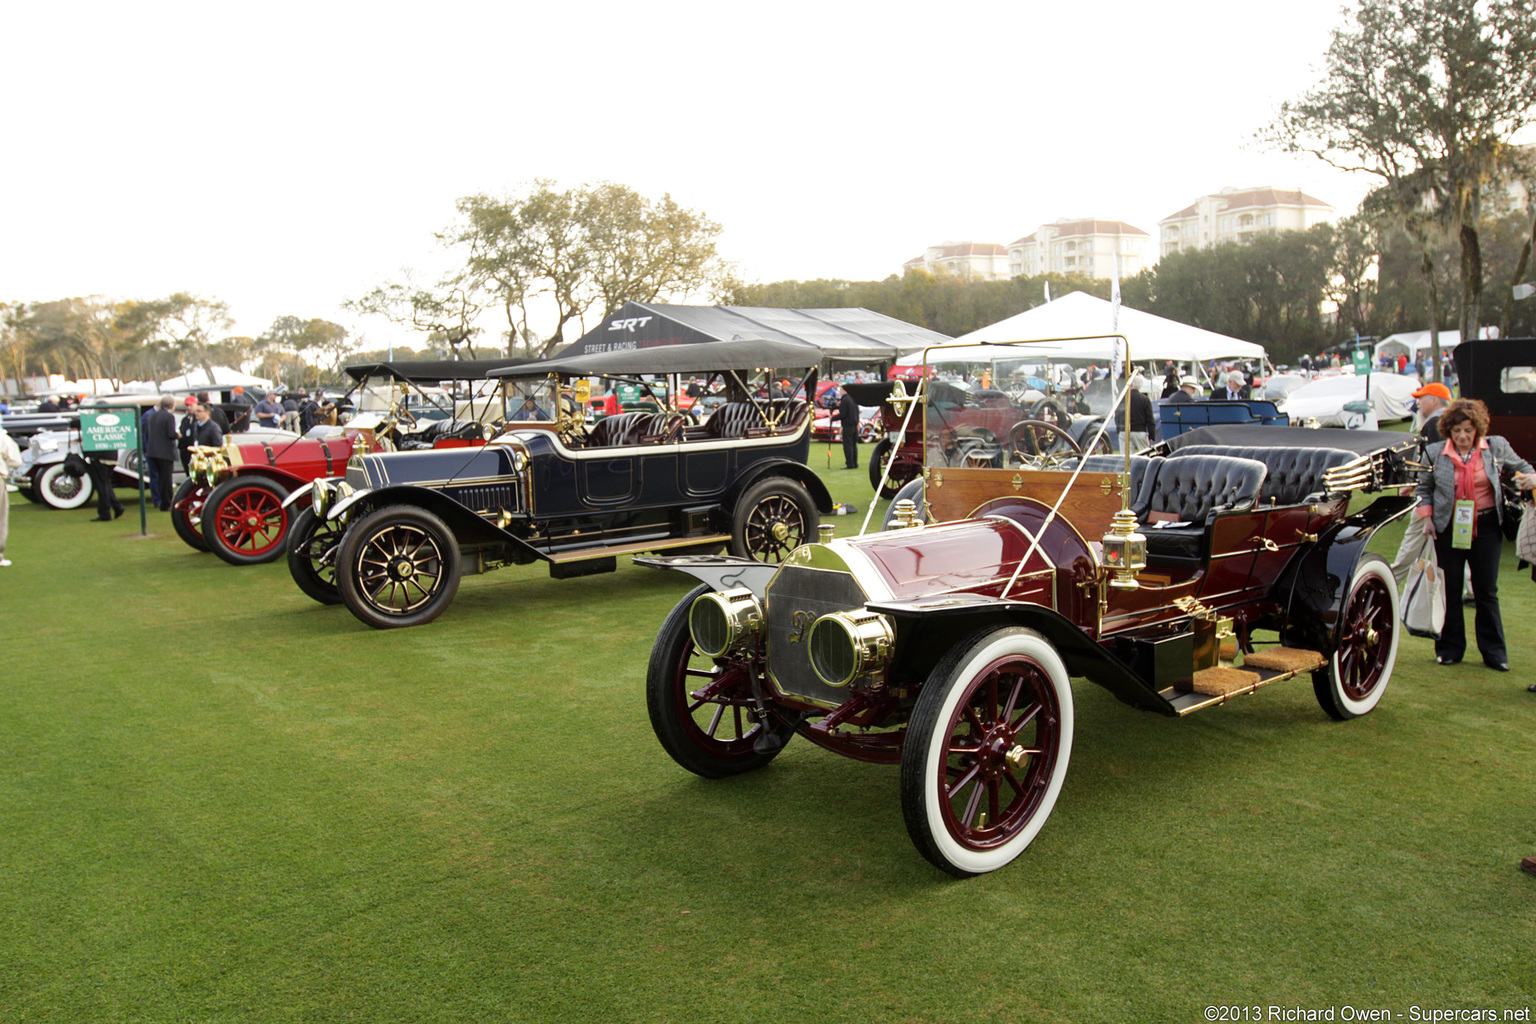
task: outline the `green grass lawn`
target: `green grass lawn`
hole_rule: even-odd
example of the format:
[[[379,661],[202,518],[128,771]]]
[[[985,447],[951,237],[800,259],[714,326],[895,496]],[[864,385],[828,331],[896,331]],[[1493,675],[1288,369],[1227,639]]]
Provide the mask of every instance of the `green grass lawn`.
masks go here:
[[[1525,1007],[1535,1001],[1536,881],[1515,868],[1536,846],[1532,806],[1536,696],[1525,692],[1536,651],[1536,586],[1508,560],[1501,581],[1514,673],[1434,665],[1429,641],[1405,638],[1391,687],[1376,713],[1347,724],[1325,718],[1305,681],[1281,684],[1180,721],[1134,711],[1080,680],[1072,766],[1054,815],[1034,845],[1009,868],[962,883],[928,866],[902,826],[896,770],[848,761],[797,739],[764,771],[709,783],[673,765],[651,734],[643,694],[645,663],[659,621],[692,581],[626,564],[614,574],[560,582],[533,566],[467,578],[449,611],[425,628],[379,632],[301,595],[281,564],[238,569],[184,546],[157,512],[143,540],[134,514],[108,525],[12,499],[10,568],[0,571],[5,641],[0,727],[0,1021],[1201,1021],[1209,1003],[1388,1008]],[[816,445],[810,461],[838,498],[866,507],[868,479]],[[830,520],[852,534],[861,516]]]

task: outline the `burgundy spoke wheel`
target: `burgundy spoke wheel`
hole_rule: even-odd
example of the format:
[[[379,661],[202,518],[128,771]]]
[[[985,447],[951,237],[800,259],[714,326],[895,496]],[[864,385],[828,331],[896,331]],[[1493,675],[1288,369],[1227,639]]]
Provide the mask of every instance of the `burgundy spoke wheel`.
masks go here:
[[[935,668],[915,706],[902,756],[903,810],[912,839],[927,859],[952,874],[966,876],[994,870],[1015,859],[1039,832],[1054,805],[1068,766],[1073,727],[1073,704],[1065,666],[1049,643],[1033,631],[1012,627],[975,633],[950,651]]]
[[[209,493],[201,511],[203,537],[210,550],[229,563],[239,565],[259,564],[275,560],[284,554],[289,511],[282,506],[287,490],[272,480],[249,476],[238,476],[220,484]]]
[[[755,710],[751,684],[752,664],[741,658],[712,659],[697,651],[688,628],[688,616],[694,600],[710,588],[700,586],[685,596],[664,621],[652,652],[647,674],[647,704],[652,726],[663,748],[683,767],[705,778],[720,778],[753,770],[769,763],[791,736],[793,728],[778,720],[761,721]]]
[[[820,515],[805,488],[794,480],[775,476],[766,478],[749,487],[738,501],[733,517],[732,553],[765,562],[780,562],[798,547],[814,539]]]
[[[1378,704],[1390,680],[1400,638],[1398,593],[1395,579],[1383,558],[1369,553],[1362,556],[1353,573],[1339,611],[1335,646],[1326,665],[1313,674],[1314,690],[1323,709],[1334,719],[1347,720],[1368,713]]]

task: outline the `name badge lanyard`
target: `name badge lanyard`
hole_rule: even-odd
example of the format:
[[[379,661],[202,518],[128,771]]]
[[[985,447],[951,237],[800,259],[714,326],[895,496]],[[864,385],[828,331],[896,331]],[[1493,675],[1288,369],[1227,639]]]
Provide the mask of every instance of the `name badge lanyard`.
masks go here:
[[[1452,549],[1470,550],[1475,532],[1475,498],[1460,498],[1455,501],[1452,522]],[[1478,450],[1474,448],[1472,452],[1462,460],[1464,465],[1470,465],[1471,458],[1478,454]]]

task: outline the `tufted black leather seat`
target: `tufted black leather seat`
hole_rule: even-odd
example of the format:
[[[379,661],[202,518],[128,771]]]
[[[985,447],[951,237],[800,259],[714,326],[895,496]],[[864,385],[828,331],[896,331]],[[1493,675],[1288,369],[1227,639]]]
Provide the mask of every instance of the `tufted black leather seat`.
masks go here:
[[[1168,457],[1173,459],[1196,455],[1227,455],[1261,461],[1266,465],[1267,475],[1260,496],[1261,500],[1279,505],[1301,504],[1321,499],[1325,493],[1323,476],[1326,471],[1353,461],[1359,457],[1356,453],[1341,449],[1285,447],[1221,447],[1210,445],[1191,445],[1172,452]]]
[[[1256,502],[1267,473],[1265,463],[1256,460],[1223,455],[1197,454],[1182,457],[1150,460],[1155,471],[1149,490],[1148,513],[1166,513],[1189,525],[1161,527],[1149,523],[1142,531],[1147,538],[1149,557],[1164,557],[1197,561],[1203,556],[1207,524],[1219,512],[1250,507]]]
[[[639,412],[629,412],[607,417],[595,424],[587,439],[587,447],[612,447],[639,444],[646,437],[660,434],[665,428],[670,415],[663,413]]]
[[[1132,454],[1130,489],[1131,500],[1130,507],[1139,519],[1145,518],[1151,498],[1151,482],[1155,474],[1154,458]],[[1099,454],[1087,456],[1083,461],[1085,471],[1118,473],[1124,469],[1124,455]],[[1078,459],[1074,458],[1064,461],[1062,468],[1069,471],[1076,468]]]
[[[704,426],[704,436],[710,438],[732,439],[745,437],[748,430],[766,427],[764,416],[758,405],[748,402],[729,402],[714,411]],[[779,432],[791,432],[799,427],[809,414],[809,404],[802,399],[773,401],[771,415],[780,415]]]

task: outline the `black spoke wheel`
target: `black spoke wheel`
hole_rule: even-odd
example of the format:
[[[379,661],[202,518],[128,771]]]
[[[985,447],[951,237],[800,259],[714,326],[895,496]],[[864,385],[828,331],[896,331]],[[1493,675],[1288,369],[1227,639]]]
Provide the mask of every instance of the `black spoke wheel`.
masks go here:
[[[772,760],[793,734],[793,725],[772,720],[766,725],[755,716],[748,664],[730,659],[718,662],[696,651],[687,623],[693,600],[711,589],[705,585],[693,589],[673,608],[661,626],[649,660],[646,685],[647,706],[653,730],[665,750],[679,765],[705,778],[724,778],[760,768]],[[768,732],[762,750],[757,749],[759,737]]]
[[[311,508],[304,508],[294,517],[289,529],[287,562],[290,574],[301,591],[321,604],[339,604],[343,601],[336,578],[336,559],[345,528],[340,522],[320,519]]]
[[[883,489],[880,484],[887,464],[893,457],[895,446],[891,437],[887,436],[876,442],[871,454],[869,464],[869,474],[872,488],[878,489],[879,496],[886,499],[893,497],[906,481],[894,467]]]
[[[1395,579],[1384,559],[1368,552],[1358,562],[1344,596],[1336,628],[1335,646],[1323,668],[1313,672],[1314,691],[1323,710],[1335,720],[1348,720],[1369,713],[1380,701],[1391,678],[1400,637],[1399,598]]]
[[[926,859],[949,874],[964,877],[995,870],[1014,860],[1033,841],[1052,811],[1067,770],[1073,735],[1073,702],[1066,666],[1049,642],[1032,630],[1016,627],[977,631],[953,647],[937,664],[915,703],[901,757],[902,811],[912,840]]]
[[[774,475],[749,486],[738,501],[733,516],[731,553],[764,562],[779,563],[798,547],[815,539],[820,514],[806,489],[796,481]]]
[[[198,480],[189,478],[181,483],[173,495],[171,518],[174,531],[186,544],[198,551],[209,551],[208,545],[202,533],[202,510],[209,493],[209,488]]]
[[[422,625],[436,618],[454,598],[459,584],[461,556],[452,532],[440,518],[423,509],[395,506],[378,509],[348,527],[337,554],[336,578],[344,603],[359,620],[377,629]]]

